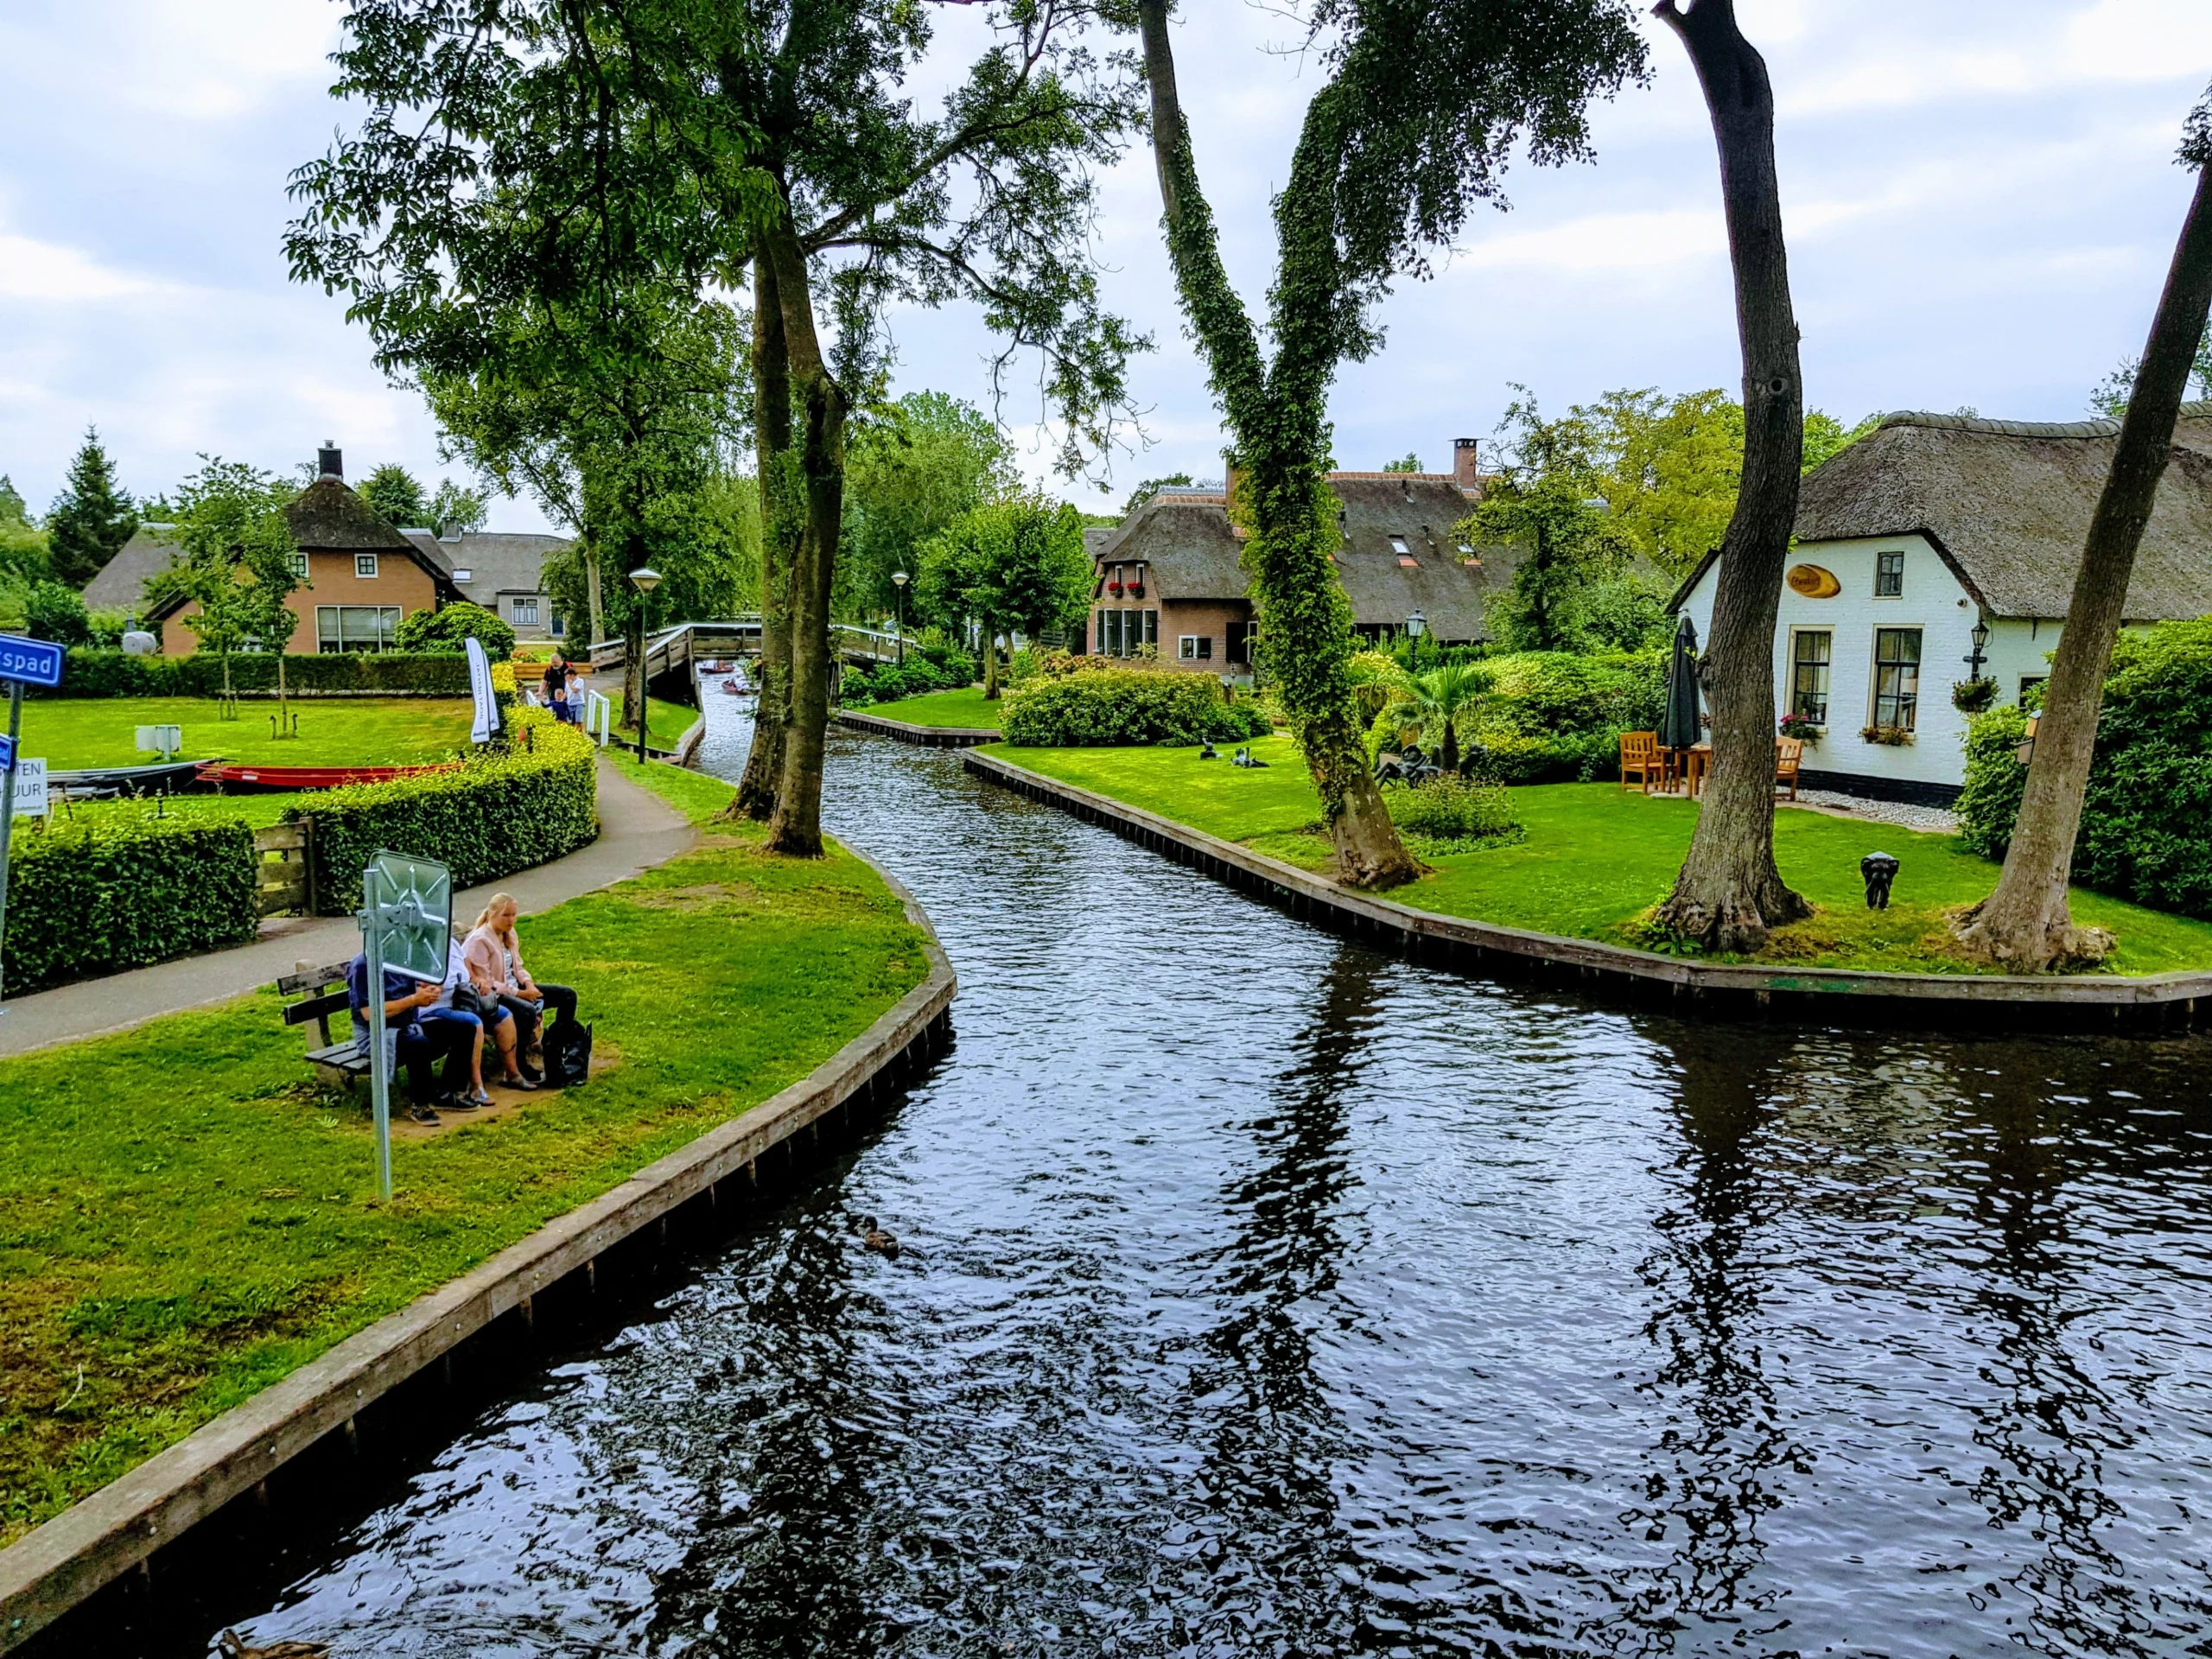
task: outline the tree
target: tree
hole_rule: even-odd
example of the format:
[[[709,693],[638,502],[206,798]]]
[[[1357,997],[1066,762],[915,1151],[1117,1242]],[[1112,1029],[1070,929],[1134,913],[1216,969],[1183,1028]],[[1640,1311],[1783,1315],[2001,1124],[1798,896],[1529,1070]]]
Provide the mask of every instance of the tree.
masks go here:
[[[1770,928],[1809,915],[1811,907],[1781,879],[1773,854],[1775,708],[1772,661],[1782,579],[1795,526],[1803,453],[1802,385],[1775,162],[1773,92],[1764,61],[1738,27],[1732,0],[1694,0],[1688,12],[1664,0],[1656,11],[1684,42],[1699,75],[1716,136],[1745,368],[1745,443],[1742,484],[1721,547],[1713,621],[1700,670],[1713,720],[1713,766],[1688,857],[1655,918],[1662,928],[1715,951],[1750,953],[1763,946]]]
[[[847,459],[845,516],[835,607],[840,615],[880,614],[897,608],[895,571],[918,572],[921,550],[963,513],[1017,487],[1011,447],[995,423],[979,409],[948,395],[927,391],[907,394],[856,426]]]
[[[1084,548],[1082,515],[1071,505],[1052,503],[1038,494],[1018,494],[977,507],[960,516],[924,550],[916,598],[925,612],[950,623],[972,620],[982,626],[985,698],[1000,696],[998,643],[1001,636],[1019,632],[1032,638],[1081,617],[1088,605],[1092,580],[1090,562]]]
[[[1501,199],[1498,175],[1522,134],[1536,162],[1558,162],[1587,155],[1586,103],[1643,74],[1646,52],[1624,0],[1526,0],[1514,6],[1393,7],[1376,0],[1319,0],[1308,18],[1322,73],[1274,208],[1278,249],[1263,355],[1261,332],[1229,281],[1177,90],[1166,0],[1138,0],[1136,9],[1152,105],[1152,137],[1170,258],[1183,311],[1232,435],[1238,476],[1230,510],[1249,533],[1243,559],[1261,621],[1262,663],[1283,703],[1320,798],[1344,881],[1360,887],[1389,887],[1416,874],[1370,773],[1353,706],[1351,610],[1331,561],[1340,537],[1325,476],[1330,446],[1325,401],[1340,364],[1370,355],[1380,340],[1368,316],[1398,271],[1427,272],[1424,249],[1450,242],[1475,202]]]
[[[358,494],[389,524],[396,528],[425,528],[432,524],[422,485],[405,467],[393,462],[377,467],[364,479],[358,490]]]
[[[488,518],[488,499],[485,491],[470,489],[448,480],[442,480],[429,506],[429,523],[441,538],[481,531]]]
[[[1382,469],[1386,474],[1419,474],[1424,471],[1416,452],[1410,452],[1401,459],[1386,462]]]
[[[2126,360],[2092,391],[2090,402],[2093,411],[2114,421],[2124,418],[2142,372],[2143,359]],[[2190,365],[2190,375],[2200,397],[2212,399],[2212,331],[2209,331],[2200,341]]]
[[[1169,475],[1145,480],[1134,489],[1124,503],[1120,517],[1125,518],[1137,511],[1160,489],[1172,486],[1191,487],[1194,485],[1192,476],[1186,473],[1177,473]]]
[[[2035,737],[2024,798],[1999,883],[1992,895],[1961,918],[1957,936],[1970,950],[2015,970],[2039,971],[2056,964],[2101,959],[2113,941],[2107,931],[2074,925],[2067,895],[2106,678],[2139,544],[2171,455],[2173,434],[2212,311],[2212,93],[2190,118],[2179,158],[2199,175],[2136,382],[2121,422],[2112,466],[2089,530]]]
[[[296,550],[283,511],[297,493],[289,484],[256,467],[203,454],[201,469],[180,486],[175,498],[176,555],[171,565],[149,585],[149,597],[174,594],[198,603],[198,611],[182,619],[204,650],[214,651],[222,664],[225,699],[232,698],[231,658],[244,648],[273,650],[277,658],[280,709],[288,713],[289,698],[283,658],[297,620],[287,601],[302,580],[296,563]]]
[[[138,522],[129,492],[120,489],[95,429],[87,427],[85,441],[72,462],[64,492],[55,500],[45,521],[48,556],[55,579],[81,589],[130,538]]]
[[[44,579],[51,574],[46,535],[31,520],[23,499],[7,476],[0,474],[0,578],[13,578],[24,583]]]
[[[417,610],[403,617],[394,639],[402,652],[436,654],[462,654],[470,638],[481,642],[490,661],[504,661],[512,654],[517,641],[516,629],[493,612],[467,601],[455,601],[432,610]]]
[[[39,581],[30,587],[25,603],[25,632],[32,638],[70,646],[84,645],[91,642],[92,630],[82,596],[76,589],[52,581]]]
[[[1446,772],[1456,772],[1460,764],[1456,725],[1460,715],[1492,689],[1493,675],[1490,668],[1476,664],[1449,664],[1416,674],[1400,674],[1391,684],[1399,699],[1415,712],[1425,728],[1440,728],[1438,763]]]

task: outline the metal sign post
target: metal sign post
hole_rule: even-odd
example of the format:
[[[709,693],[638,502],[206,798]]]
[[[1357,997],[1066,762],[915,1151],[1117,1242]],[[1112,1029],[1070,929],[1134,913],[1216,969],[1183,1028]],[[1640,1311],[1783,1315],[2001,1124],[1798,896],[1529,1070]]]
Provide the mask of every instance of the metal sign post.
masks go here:
[[[9,716],[4,752],[0,752],[0,994],[3,994],[6,902],[9,880],[9,856],[17,772],[22,689],[25,683],[54,688],[60,683],[65,657],[64,648],[51,642],[0,635],[0,680],[8,683]]]
[[[386,1043],[384,977],[387,967],[416,979],[436,984],[446,977],[452,892],[450,870],[442,863],[380,849],[363,872],[364,905],[357,918],[364,935],[371,1044],[370,1064],[379,1196],[388,1200],[393,1193],[390,1131],[390,1093],[392,1056]]]

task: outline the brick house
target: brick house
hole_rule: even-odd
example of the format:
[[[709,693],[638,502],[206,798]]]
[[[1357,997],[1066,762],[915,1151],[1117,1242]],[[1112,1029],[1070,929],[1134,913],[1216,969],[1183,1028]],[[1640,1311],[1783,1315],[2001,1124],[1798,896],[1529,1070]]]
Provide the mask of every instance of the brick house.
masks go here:
[[[558,640],[567,639],[569,620],[556,611],[542,582],[546,560],[571,545],[569,538],[549,534],[518,532],[465,532],[442,537],[428,528],[404,528],[401,533],[446,574],[459,594],[509,622],[522,640]]]
[[[403,617],[464,596],[446,565],[387,523],[343,481],[341,451],[327,445],[319,451],[320,476],[284,509],[305,582],[289,601],[296,620],[284,649],[296,654],[390,650]],[[176,550],[164,534],[169,525],[144,524],[86,588],[87,606],[137,608],[144,603],[145,583],[168,568]],[[198,601],[170,599],[146,608],[143,622],[158,635],[162,653],[183,657],[195,652],[199,640],[184,620],[199,610]]]
[[[1163,661],[1182,668],[1239,675],[1249,673],[1258,624],[1240,560],[1243,536],[1230,524],[1222,486],[1162,487],[1115,528],[1093,540],[1094,601],[1087,622],[1087,648],[1110,656],[1132,656],[1152,645]],[[1482,495],[1476,439],[1456,441],[1454,474],[1332,473],[1327,479],[1339,502],[1340,546],[1332,556],[1362,636],[1378,641],[1402,634],[1415,614],[1442,644],[1468,644],[1487,638],[1484,608],[1489,594],[1510,585],[1517,556],[1510,548],[1474,548],[1458,540],[1454,528]]]

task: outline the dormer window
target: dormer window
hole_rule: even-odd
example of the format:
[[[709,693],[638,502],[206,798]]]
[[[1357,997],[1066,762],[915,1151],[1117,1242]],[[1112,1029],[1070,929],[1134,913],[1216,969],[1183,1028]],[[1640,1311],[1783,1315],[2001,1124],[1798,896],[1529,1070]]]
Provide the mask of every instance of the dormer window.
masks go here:
[[[1471,543],[1462,542],[1458,544],[1458,550],[1461,556],[1471,557],[1474,555],[1475,550]]]
[[[1402,557],[1410,555],[1410,548],[1407,538],[1402,536],[1394,534],[1389,537],[1389,543],[1392,550]]]
[[[358,553],[356,556],[356,575],[358,578],[373,579],[378,575],[378,556],[372,553]]]

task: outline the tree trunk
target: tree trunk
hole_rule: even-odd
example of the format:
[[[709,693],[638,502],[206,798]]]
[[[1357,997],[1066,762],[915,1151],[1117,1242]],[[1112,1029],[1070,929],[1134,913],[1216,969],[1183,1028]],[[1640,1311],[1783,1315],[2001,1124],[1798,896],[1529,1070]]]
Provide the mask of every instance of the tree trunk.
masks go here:
[[[823,854],[820,814],[830,682],[830,611],[841,523],[846,394],[830,371],[816,329],[804,253],[787,218],[765,233],[776,272],[777,295],[792,386],[806,414],[802,453],[805,518],[791,580],[790,709],[782,772],[767,841],[770,850],[789,855],[813,857]]]
[[[2067,903],[2072,861],[2091,765],[2104,684],[2139,547],[2171,455],[2174,429],[2212,305],[2212,172],[2203,172],[2183,228],[2077,575],[2037,728],[2024,799],[1999,884],[1991,896],[1961,918],[1957,937],[1974,952],[2018,972],[2101,961],[2114,942],[2107,930],[2076,927]]]
[[[1441,739],[1440,747],[1439,765],[1446,772],[1456,772],[1459,764],[1458,744],[1453,715],[1447,712],[1443,718]]]
[[[276,655],[279,702],[278,733],[279,738],[289,735],[289,698],[283,644],[280,644]]]
[[[1769,929],[1810,914],[1810,906],[1783,881],[1773,855],[1775,709],[1773,658],[1780,590],[1796,514],[1802,456],[1802,389],[1774,152],[1774,100],[1766,66],[1737,26],[1732,0],[1698,0],[1688,14],[1665,0],[1656,9],[1685,41],[1705,92],[1718,143],[1745,369],[1745,449],[1741,487],[1719,560],[1713,624],[1700,672],[1713,714],[1713,764],[1689,853],[1657,920],[1676,934],[1721,952],[1754,952],[1764,944]]]
[[[584,563],[587,584],[588,634],[585,660],[589,663],[590,647],[604,639],[604,620],[600,556],[595,536],[587,531],[584,543]]]
[[[793,446],[790,372],[773,266],[761,239],[754,238],[755,296],[752,353],[755,387],[756,469],[760,505],[762,644],[753,737],[744,773],[729,812],[764,823],[772,817],[784,769],[785,749],[791,716],[790,586],[804,526],[804,492]]]
[[[1403,847],[1368,764],[1349,677],[1352,613],[1332,561],[1339,537],[1322,472],[1326,393],[1339,353],[1336,320],[1344,301],[1335,245],[1332,105],[1325,90],[1309,109],[1289,187],[1277,212],[1281,265],[1275,292],[1276,360],[1271,372],[1262,362],[1254,327],[1227,280],[1211,210],[1201,191],[1176,86],[1166,0],[1140,0],[1138,10],[1152,111],[1152,136],[1170,253],[1182,307],[1202,349],[1247,475],[1230,511],[1243,514],[1252,533],[1243,556],[1262,626],[1262,655],[1316,785],[1345,885],[1376,890],[1414,878],[1421,868]]]
[[[983,645],[983,696],[986,701],[997,700],[1001,694],[996,632],[987,626],[984,631]]]

